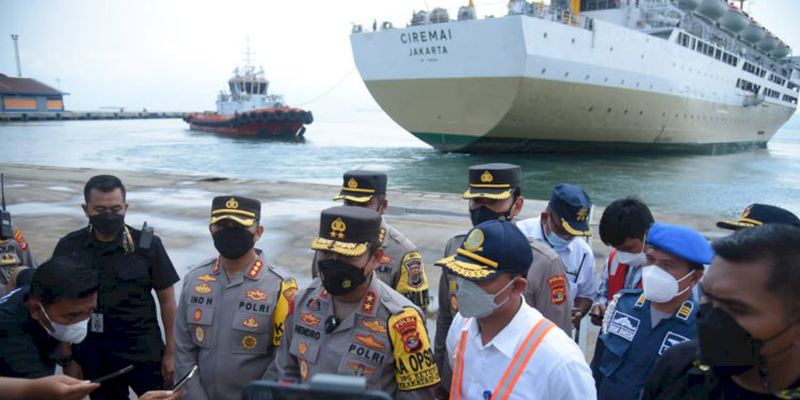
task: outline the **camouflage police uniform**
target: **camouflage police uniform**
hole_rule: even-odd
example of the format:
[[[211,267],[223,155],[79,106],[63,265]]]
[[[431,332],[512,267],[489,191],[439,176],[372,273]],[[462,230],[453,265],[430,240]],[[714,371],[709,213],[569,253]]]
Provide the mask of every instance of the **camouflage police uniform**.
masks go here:
[[[429,305],[429,289],[425,266],[422,256],[417,247],[401,233],[382,219],[380,238],[385,255],[376,271],[378,278],[424,310]],[[369,202],[373,195],[385,195],[387,178],[385,173],[366,171],[347,171],[343,176],[344,182],[340,192],[333,200],[339,200],[343,199],[359,203]],[[315,256],[312,268],[312,273],[314,277],[318,276]]]
[[[276,361],[278,380],[307,382],[317,373],[359,376],[366,378],[367,390],[382,390],[395,399],[433,399],[435,386],[440,380],[425,326],[425,317],[419,308],[384,283],[373,273],[358,307],[340,322],[335,317],[333,296],[325,290],[320,279],[315,279],[310,286],[296,297],[294,314],[286,321],[285,344],[279,349]],[[336,227],[330,221],[341,214],[341,233],[347,235],[345,240],[351,240],[349,230],[353,225],[375,223],[375,242],[377,242],[380,215],[369,210],[352,207],[338,207],[323,211],[320,234],[312,245],[312,249],[330,251],[345,255],[357,256],[366,252],[368,243],[346,242],[335,237]],[[365,214],[370,221],[358,220],[358,214]],[[348,219],[347,213],[357,215]]]
[[[297,287],[295,281],[284,272],[266,262],[257,249],[258,257],[239,275],[229,278],[217,257],[191,270],[184,278],[183,288],[175,319],[176,377],[184,375],[196,364],[198,368],[198,376],[188,382],[185,391],[185,397],[190,399],[239,400],[244,385],[252,380],[264,378],[284,335],[284,321],[291,310]]]

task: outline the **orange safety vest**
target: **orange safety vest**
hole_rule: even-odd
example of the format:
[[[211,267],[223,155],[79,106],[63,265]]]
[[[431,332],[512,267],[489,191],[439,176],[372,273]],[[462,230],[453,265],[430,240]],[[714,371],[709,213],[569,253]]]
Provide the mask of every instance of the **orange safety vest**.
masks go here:
[[[492,400],[507,400],[509,397],[526,366],[536,351],[546,335],[555,325],[545,318],[542,318],[531,330],[514,356],[500,381],[495,388],[492,395]],[[462,377],[463,373],[464,357],[468,332],[467,326],[471,319],[467,319],[458,341],[450,391],[450,400],[458,400],[460,395]]]

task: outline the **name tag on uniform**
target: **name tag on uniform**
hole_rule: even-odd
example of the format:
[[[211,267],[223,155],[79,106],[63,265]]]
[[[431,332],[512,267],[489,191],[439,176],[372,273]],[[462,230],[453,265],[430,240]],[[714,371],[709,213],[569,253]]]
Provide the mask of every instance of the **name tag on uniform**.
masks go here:
[[[91,317],[91,331],[97,333],[103,333],[104,329],[103,314],[99,313],[93,313]]]

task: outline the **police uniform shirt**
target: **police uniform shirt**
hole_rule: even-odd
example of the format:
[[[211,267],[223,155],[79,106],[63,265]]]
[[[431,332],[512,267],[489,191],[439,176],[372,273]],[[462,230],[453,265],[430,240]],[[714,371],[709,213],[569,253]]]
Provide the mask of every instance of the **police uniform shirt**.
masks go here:
[[[589,244],[585,241],[579,238],[574,238],[566,248],[562,249],[553,249],[561,258],[567,271],[567,277],[569,285],[569,304],[572,305],[577,297],[589,299],[593,301],[596,298],[598,285],[595,269],[595,261],[593,252]],[[538,217],[517,222],[517,226],[524,234],[548,245],[541,227],[540,217]]]
[[[465,319],[459,313],[455,317],[447,337],[448,362],[452,369],[455,361],[456,349],[462,331],[466,326],[468,330],[464,353],[460,399],[486,399],[493,395],[498,384],[531,330],[544,318],[540,312],[523,302],[511,321],[487,345],[483,344],[477,320],[473,318]],[[576,344],[561,329],[550,329],[543,337],[540,344],[522,371],[512,390],[510,398],[519,399],[565,400],[570,399],[590,400],[596,398],[594,381],[584,356]]]
[[[428,281],[422,256],[415,245],[397,230],[382,219],[381,228],[381,241],[385,252],[380,264],[376,271],[378,278],[385,283],[410,300],[416,305],[423,309],[427,308],[429,301]],[[314,278],[318,276],[316,253],[315,255],[312,270]]]
[[[332,296],[324,289],[318,278],[296,298],[294,313],[286,322],[285,344],[280,347],[275,361],[278,380],[308,382],[316,373],[322,373],[365,377],[367,390],[382,390],[395,399],[434,399],[434,387],[440,381],[426,330],[424,314],[408,300],[373,275],[372,279],[357,310],[336,325],[331,325],[334,313]]]
[[[702,366],[699,360],[699,349],[697,340],[679,344],[669,349],[660,357],[652,371],[642,394],[641,400],[670,400],[674,399],[693,400],[719,399],[724,400],[773,400],[777,398],[792,398],[776,396],[772,394],[756,393],[748,391],[737,384],[728,376],[717,375],[712,367]],[[800,387],[799,381],[791,387]]]
[[[651,304],[640,289],[626,289],[619,292],[609,306],[592,364],[593,373],[598,382],[598,395],[599,399],[629,400],[638,399],[649,374],[659,357],[669,348],[680,343],[695,339],[697,335],[696,320],[696,312],[699,306],[692,300],[687,300],[675,314],[653,326],[651,316]]]
[[[153,292],[169,288],[180,279],[159,237],[153,236],[150,247],[146,250],[138,246],[142,231],[126,226],[112,243],[101,243],[85,228],[73,232],[62,238],[56,246],[53,256],[76,256],[91,263],[99,274],[100,285],[96,313],[103,317],[91,320],[87,338],[75,348],[75,358],[79,363],[92,365],[100,361],[99,357],[109,357],[109,353],[130,361],[153,361],[160,362],[164,345],[161,335]],[[123,238],[129,238],[128,243],[123,243]],[[129,237],[124,231],[131,232]]]
[[[0,355],[0,376],[34,379],[55,374],[56,363],[53,355],[59,346],[60,342],[50,336],[40,323],[32,318],[25,304],[29,291],[29,287],[14,290],[0,300]]]
[[[259,256],[242,274],[229,278],[216,258],[191,270],[185,277],[175,321],[176,365],[176,376],[182,376],[197,364],[199,376],[187,383],[186,396],[191,399],[240,400],[242,387],[250,381],[263,378],[275,357],[275,351],[283,336],[285,319],[290,310],[297,288],[296,283],[284,272],[268,264]]]

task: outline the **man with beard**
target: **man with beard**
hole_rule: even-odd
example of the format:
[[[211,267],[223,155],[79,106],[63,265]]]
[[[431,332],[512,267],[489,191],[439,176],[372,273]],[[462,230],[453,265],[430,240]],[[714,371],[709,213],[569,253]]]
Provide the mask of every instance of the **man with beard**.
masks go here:
[[[154,235],[151,229],[137,230],[123,223],[129,206],[126,200],[126,190],[119,178],[109,175],[97,175],[85,184],[83,210],[89,221],[89,226],[73,232],[60,239],[54,251],[54,256],[73,255],[93,266],[99,276],[100,284],[96,309],[90,320],[88,337],[79,345],[74,346],[75,359],[82,368],[84,377],[91,380],[134,364],[134,370],[120,377],[106,382],[91,394],[91,400],[127,398],[129,385],[138,395],[171,384],[174,372],[174,349],[173,332],[176,304],[173,286],[179,278],[159,237]],[[156,291],[165,332],[166,345],[162,339],[155,302],[151,293],[152,289]]]
[[[189,372],[194,365],[198,366],[198,377],[187,382],[186,397],[192,399],[239,400],[244,385],[253,380],[272,377],[268,372],[284,333],[284,322],[292,307],[292,302],[297,289],[295,281],[284,272],[267,263],[255,245],[265,230],[260,221],[261,203],[257,200],[239,196],[220,196],[213,199],[209,228],[219,256],[190,271],[185,277],[176,322],[176,371],[180,377]]]

